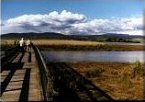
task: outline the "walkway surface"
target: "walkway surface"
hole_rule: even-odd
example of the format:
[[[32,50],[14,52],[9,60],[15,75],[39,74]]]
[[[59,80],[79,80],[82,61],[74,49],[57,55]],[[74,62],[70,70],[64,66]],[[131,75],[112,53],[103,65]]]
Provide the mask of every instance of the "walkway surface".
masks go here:
[[[41,101],[43,100],[42,89],[40,79],[40,77],[38,65],[35,55],[34,51],[32,48],[30,52],[20,53],[20,52],[9,61],[7,65],[2,68],[0,69],[2,69],[0,75],[1,73],[1,101]]]

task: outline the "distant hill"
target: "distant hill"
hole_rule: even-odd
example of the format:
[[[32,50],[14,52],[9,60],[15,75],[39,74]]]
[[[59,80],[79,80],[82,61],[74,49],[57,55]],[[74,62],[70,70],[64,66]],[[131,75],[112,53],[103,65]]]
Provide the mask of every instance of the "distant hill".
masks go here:
[[[134,39],[144,39],[144,36],[132,35],[133,36],[126,34],[119,34],[109,33],[101,35],[65,35],[60,33],[46,32],[44,33],[13,33],[5,34],[1,35],[1,39],[19,39],[23,37],[25,39],[29,39],[27,38],[32,39],[67,39],[80,40],[84,40],[99,41],[105,41],[116,42],[114,41],[121,42],[129,42],[133,40]]]
[[[51,39],[56,38],[60,38],[64,37],[64,35],[59,33],[8,33],[10,34],[5,34],[1,35],[1,38],[4,39],[19,39],[23,37],[24,38],[37,39],[44,39],[53,38]]]

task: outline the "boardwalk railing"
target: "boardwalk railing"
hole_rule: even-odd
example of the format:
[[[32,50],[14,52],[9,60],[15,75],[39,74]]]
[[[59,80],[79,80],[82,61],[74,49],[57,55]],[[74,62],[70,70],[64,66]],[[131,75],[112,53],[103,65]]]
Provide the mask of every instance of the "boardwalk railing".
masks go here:
[[[48,63],[49,69],[47,67],[46,62],[48,61],[45,56],[43,56],[37,47],[33,45],[33,49],[34,49],[40,70],[41,80],[43,91],[45,101],[53,102],[51,101],[55,100],[53,98],[55,92],[53,87],[54,85],[52,84],[57,84],[53,82],[55,81],[56,82],[56,80],[62,82],[66,87],[70,88],[75,91],[78,91],[78,89],[83,90],[90,98],[93,102],[95,102],[99,100],[108,100],[113,101],[112,97],[111,97],[102,90],[94,85],[91,81],[88,80],[66,64],[64,63]],[[72,93],[67,93],[70,94]]]
[[[44,99],[45,101],[49,101],[49,102],[53,101],[53,84],[51,76],[49,72],[49,70],[48,70],[42,55],[38,48],[36,46],[32,45],[33,48],[35,52],[36,57],[38,62],[40,73],[42,87],[43,91]]]

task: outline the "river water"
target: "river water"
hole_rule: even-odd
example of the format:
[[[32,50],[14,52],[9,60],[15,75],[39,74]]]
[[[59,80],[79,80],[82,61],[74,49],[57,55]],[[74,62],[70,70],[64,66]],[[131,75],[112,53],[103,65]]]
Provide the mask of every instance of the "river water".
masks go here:
[[[134,62],[138,60],[141,62],[144,62],[144,51],[42,51],[42,54],[46,57],[48,61],[53,62]]]

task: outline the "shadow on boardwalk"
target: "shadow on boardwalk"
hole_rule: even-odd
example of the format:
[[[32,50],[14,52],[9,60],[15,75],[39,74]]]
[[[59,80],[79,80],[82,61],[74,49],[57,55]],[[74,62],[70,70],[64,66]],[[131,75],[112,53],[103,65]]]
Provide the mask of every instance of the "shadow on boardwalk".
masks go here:
[[[29,84],[30,80],[30,75],[31,69],[29,68],[23,68],[24,64],[24,62],[22,62],[22,60],[25,55],[24,51],[23,53],[21,53],[21,56],[18,57],[18,56],[20,53],[16,53],[18,54],[12,56],[10,60],[9,58],[9,61],[1,68],[1,72],[2,74],[6,72],[8,72],[8,73],[5,78],[1,83],[1,96],[6,92],[11,91],[15,91],[20,90],[19,101],[28,101]],[[21,88],[14,88],[11,86],[12,88],[10,90],[6,90],[9,84],[11,84],[13,82],[21,82],[22,80],[22,84]],[[11,81],[13,77],[18,77],[20,76],[24,76],[24,78],[22,79],[17,78],[16,80],[12,81]],[[28,62],[31,62],[31,53],[29,53]],[[18,70],[20,72],[19,76],[17,75],[19,74],[15,75]],[[14,95],[15,97],[15,94]]]
[[[54,86],[54,90],[59,93],[54,98],[54,100],[56,102],[87,102],[85,101],[91,102],[95,102],[99,100],[113,100],[112,98],[99,88],[95,86],[92,82],[88,80],[79,73],[77,72],[72,68],[65,63],[49,63],[47,64],[51,74],[53,76]]]

